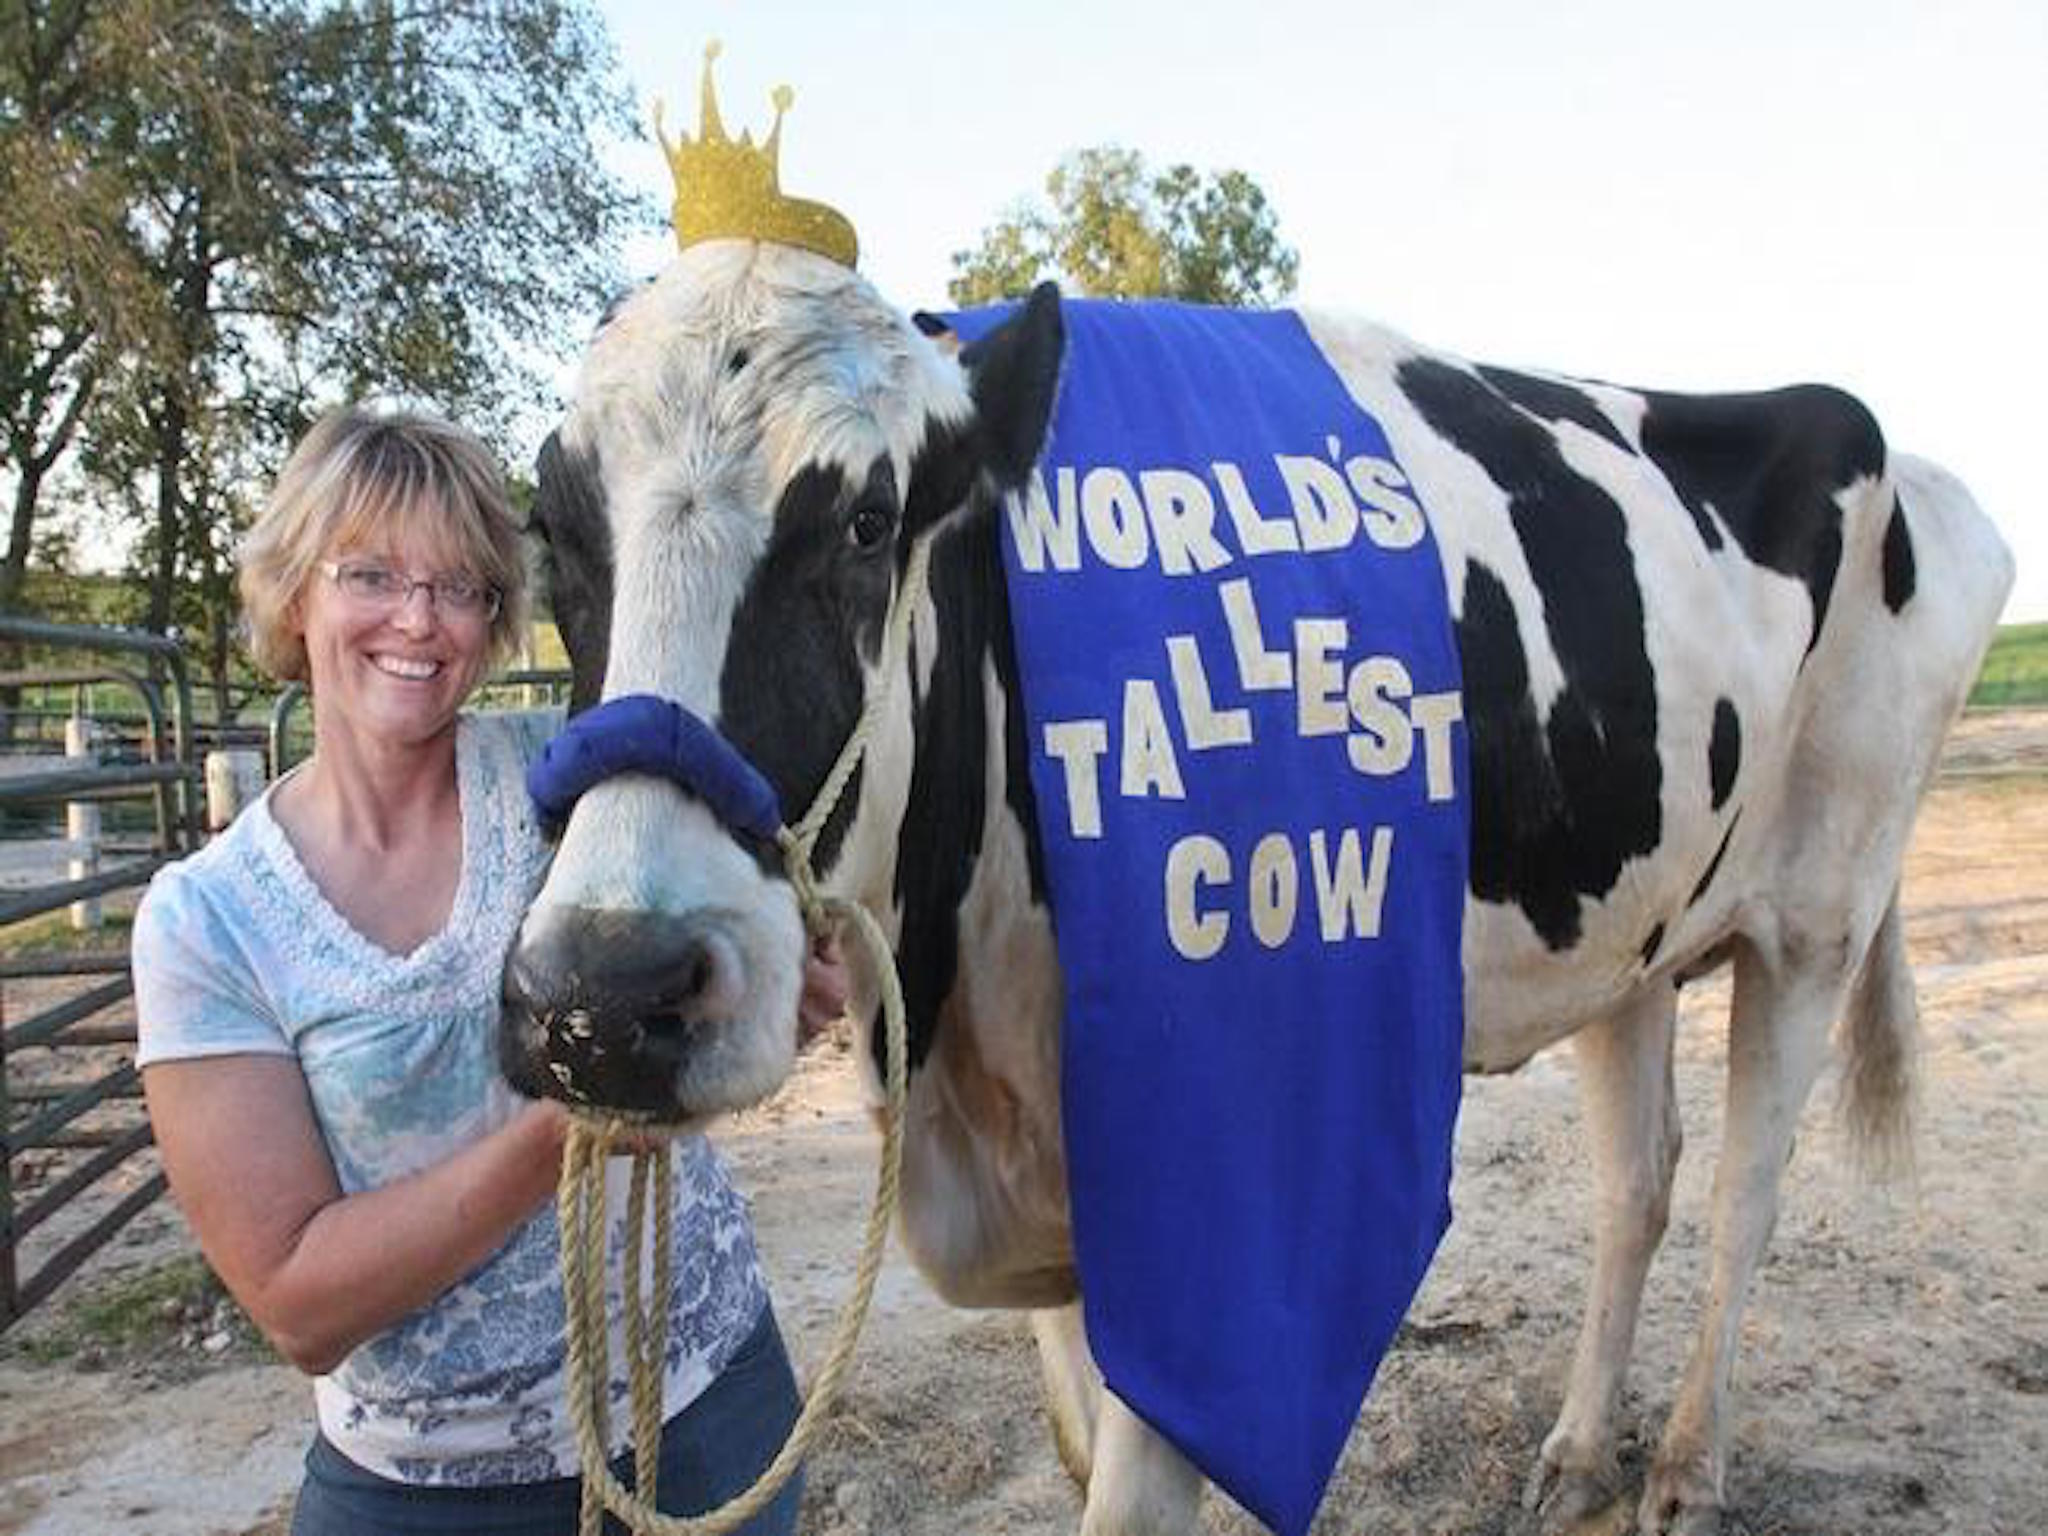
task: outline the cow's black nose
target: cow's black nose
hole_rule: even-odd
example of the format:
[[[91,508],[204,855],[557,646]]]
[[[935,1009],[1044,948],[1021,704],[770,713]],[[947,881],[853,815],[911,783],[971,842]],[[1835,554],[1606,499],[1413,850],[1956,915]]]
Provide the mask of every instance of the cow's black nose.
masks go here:
[[[507,1077],[523,1091],[616,1109],[661,1109],[669,1104],[669,1085],[689,1054],[698,1026],[722,1020],[736,1007],[745,987],[739,954],[714,914],[677,915],[611,909],[544,907],[532,912],[504,967],[501,1055]]]

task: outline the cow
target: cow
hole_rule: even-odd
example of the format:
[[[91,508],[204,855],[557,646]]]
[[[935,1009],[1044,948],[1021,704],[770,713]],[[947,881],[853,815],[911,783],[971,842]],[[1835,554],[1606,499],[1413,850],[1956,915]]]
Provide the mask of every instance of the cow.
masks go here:
[[[1529,1502],[1560,1527],[1617,1497],[1617,1410],[1647,1267],[1663,1233],[1680,1144],[1672,1057],[1678,985],[1725,963],[1733,966],[1726,1112],[1704,1318],[1636,1508],[1645,1533],[1713,1531],[1721,1515],[1740,1314],[1771,1230],[1796,1121],[1841,1022],[1848,1118],[1874,1146],[1905,1133],[1916,1014],[1897,896],[1910,825],[2013,580],[2009,552],[1955,478],[1890,448],[1864,406],[1829,387],[1694,397],[1473,364],[1362,321],[1305,312],[1313,343],[1386,435],[1431,523],[1460,655],[1472,787],[1464,932],[1467,1071],[1505,1073],[1568,1036],[1576,1049],[1594,1175],[1595,1259],[1582,1327],[1555,1424],[1534,1458]],[[1041,288],[990,336],[956,352],[842,265],[769,242],[709,240],[618,306],[589,345],[572,407],[540,453],[536,518],[573,674],[574,708],[637,692],[676,701],[715,727],[771,780],[791,821],[809,806],[871,690],[893,683],[856,781],[826,825],[814,858],[827,887],[865,903],[890,934],[908,1003],[910,1090],[899,1224],[907,1251],[941,1296],[960,1306],[1031,1309],[1059,1452],[1084,1489],[1086,1536],[1193,1530],[1201,1476],[1099,1382],[1080,1318],[1059,1113],[1062,971],[1049,914],[999,544],[1007,501],[1029,484],[1058,383],[1064,338],[1057,294]],[[790,1071],[805,930],[779,858],[666,779],[628,774],[579,801],[506,966],[502,1059],[523,1090],[697,1121],[760,1099]],[[930,538],[930,580],[904,661],[886,662],[880,641],[911,540]]]

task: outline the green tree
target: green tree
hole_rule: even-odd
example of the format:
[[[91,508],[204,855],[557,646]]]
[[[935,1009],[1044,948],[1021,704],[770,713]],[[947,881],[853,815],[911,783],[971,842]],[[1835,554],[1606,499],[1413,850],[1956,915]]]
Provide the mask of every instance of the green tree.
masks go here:
[[[1154,174],[1136,151],[1107,146],[1080,150],[1066,157],[1047,177],[1043,202],[1018,202],[982,234],[975,248],[955,253],[949,292],[955,303],[971,305],[1020,295],[1045,277],[1056,277],[1074,291],[1094,297],[1167,297],[1223,305],[1266,307],[1291,294],[1299,261],[1280,238],[1277,218],[1257,182],[1240,170],[1204,174],[1183,163]]]
[[[0,405],[0,444],[4,444],[6,469],[13,481],[6,544],[0,552],[0,613],[19,610],[45,480],[71,447],[97,382],[92,327],[75,303],[54,295],[47,299],[21,280],[11,264],[0,257],[0,375],[17,381]]]
[[[124,90],[136,61],[115,30],[94,27],[87,0],[0,0],[0,205],[8,211],[0,233],[0,464],[10,484],[8,535],[0,561],[0,612],[19,608],[41,499],[52,472],[73,446],[102,380],[110,348],[153,342],[160,310],[145,274],[117,235],[127,194],[103,149],[109,106]]]
[[[623,279],[616,255],[626,228],[653,215],[602,168],[598,144],[634,129],[607,40],[588,0],[0,0],[0,194],[9,208],[6,252],[0,258],[0,425],[6,425],[16,511],[9,548],[28,545],[37,489],[67,447],[105,500],[142,520],[149,627],[200,624],[224,703],[230,537],[295,437],[327,401],[371,392],[425,403],[461,418],[507,450],[548,393],[552,362]],[[14,448],[15,421],[29,423],[33,457]]]

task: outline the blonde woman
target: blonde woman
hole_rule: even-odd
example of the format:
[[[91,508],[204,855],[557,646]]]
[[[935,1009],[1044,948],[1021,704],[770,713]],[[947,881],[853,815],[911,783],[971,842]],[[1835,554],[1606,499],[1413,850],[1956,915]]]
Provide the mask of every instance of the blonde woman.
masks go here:
[[[552,1201],[564,1125],[558,1106],[521,1101],[498,1077],[494,1043],[503,956],[548,858],[523,790],[523,769],[547,731],[522,718],[464,714],[464,701],[526,621],[520,535],[489,452],[462,429],[427,417],[347,408],[323,418],[294,452],[245,548],[242,584],[256,660],[276,677],[310,684],[315,750],[205,850],[158,874],[135,920],[134,954],[144,1087],[171,1186],[217,1273],[283,1356],[313,1376],[318,1423],[292,1529],[300,1536],[371,1532],[570,1533],[580,1487],[562,1383],[564,1348]],[[742,1201],[706,1141],[679,1142],[660,1500],[663,1510],[697,1513],[744,1489],[778,1449],[799,1405]],[[808,978],[806,1019],[836,1012],[843,978],[822,965]],[[747,1530],[758,1536],[793,1531],[799,1495],[795,1482]],[[613,1416],[621,1454],[630,1414]]]

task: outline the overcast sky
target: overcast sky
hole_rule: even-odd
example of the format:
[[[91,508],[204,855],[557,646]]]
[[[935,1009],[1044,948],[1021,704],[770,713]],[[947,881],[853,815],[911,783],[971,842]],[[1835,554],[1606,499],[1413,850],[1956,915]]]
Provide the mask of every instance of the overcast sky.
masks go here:
[[[1894,445],[1938,459],[1963,477],[2018,550],[2020,576],[2006,619],[2048,619],[2048,522],[2038,458],[2048,347],[2048,2],[2029,0],[1722,0],[1713,6],[1624,0],[1429,0],[1429,4],[1043,0],[1028,6],[599,0],[642,106],[665,94],[672,124],[694,130],[702,43],[722,39],[718,78],[727,129],[767,131],[773,85],[795,87],[780,159],[785,190],[839,206],[860,231],[863,272],[905,308],[943,304],[951,258],[1071,149],[1113,142],[1154,162],[1247,170],[1265,189],[1300,260],[1299,301],[1358,312],[1470,357],[1669,388],[1738,390],[1812,379],[1849,387],[1874,408]],[[620,169],[667,205],[667,168],[652,143],[621,150]],[[642,274],[668,259],[653,240],[632,253]]]

